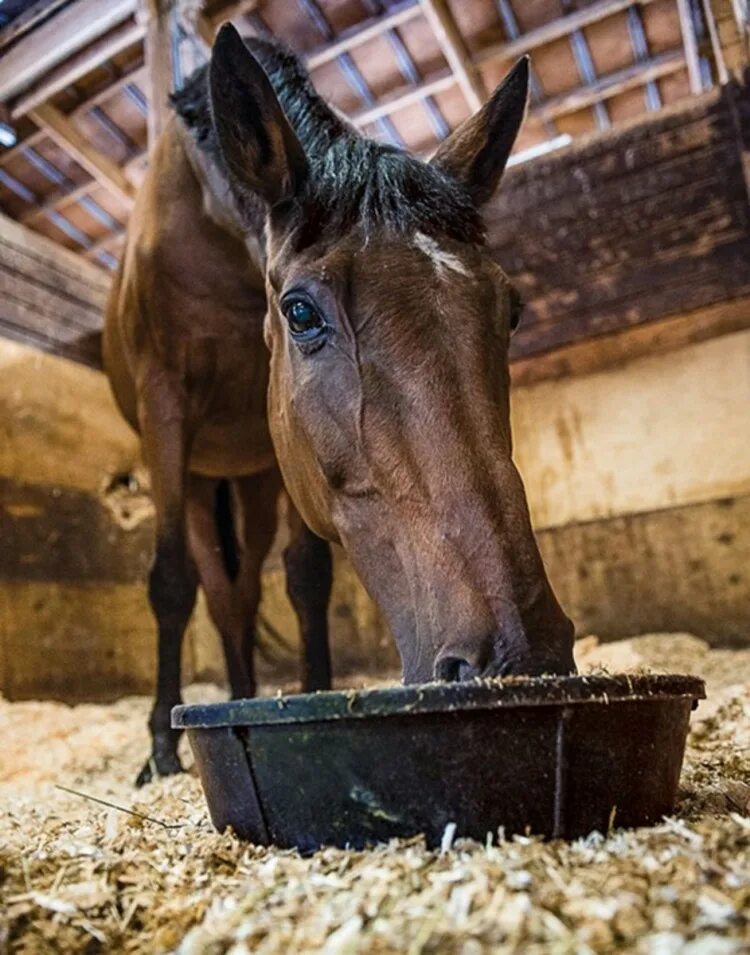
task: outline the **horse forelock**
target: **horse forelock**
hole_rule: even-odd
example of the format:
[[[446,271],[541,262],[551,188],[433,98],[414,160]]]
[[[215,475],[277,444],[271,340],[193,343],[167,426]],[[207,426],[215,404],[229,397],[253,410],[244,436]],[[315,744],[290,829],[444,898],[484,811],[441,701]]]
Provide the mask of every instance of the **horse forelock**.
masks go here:
[[[399,234],[423,234],[482,244],[485,238],[483,221],[467,190],[451,176],[400,149],[385,145],[360,134],[329,106],[316,90],[299,58],[282,43],[247,36],[244,41],[266,71],[282,107],[303,148],[310,166],[303,196],[299,196],[299,207],[310,221],[302,231],[312,237],[317,230],[343,231],[359,227],[368,235],[380,229]],[[221,164],[220,152],[211,116],[206,65],[191,75],[182,90],[172,96],[173,106],[199,147]]]

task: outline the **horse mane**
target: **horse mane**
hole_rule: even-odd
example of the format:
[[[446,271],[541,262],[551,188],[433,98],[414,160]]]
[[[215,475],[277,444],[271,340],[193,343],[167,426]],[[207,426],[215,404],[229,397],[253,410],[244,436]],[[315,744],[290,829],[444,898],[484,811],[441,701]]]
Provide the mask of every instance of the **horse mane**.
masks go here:
[[[316,229],[329,226],[343,230],[359,224],[368,234],[377,225],[400,235],[421,232],[436,237],[444,236],[481,245],[485,237],[483,221],[469,194],[455,178],[405,152],[362,135],[336,113],[317,92],[299,58],[281,42],[246,36],[243,41],[265,70],[282,107],[307,156],[310,171],[304,205],[315,209]],[[203,65],[190,76],[181,90],[171,96],[172,105],[200,148],[224,168],[212,119],[208,86],[208,65]]]

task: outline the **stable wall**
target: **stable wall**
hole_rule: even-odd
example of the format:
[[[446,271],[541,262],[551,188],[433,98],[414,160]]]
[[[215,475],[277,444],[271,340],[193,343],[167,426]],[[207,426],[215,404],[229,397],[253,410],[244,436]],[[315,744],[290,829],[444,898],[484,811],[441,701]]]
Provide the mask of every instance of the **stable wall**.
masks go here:
[[[579,631],[611,638],[644,631],[689,630],[719,644],[747,644],[750,627],[750,329],[627,361],[595,372],[513,388],[515,456],[526,483],[531,510],[550,578]],[[135,437],[120,420],[102,374],[8,341],[0,341],[0,690],[9,697],[111,698],[121,693],[149,690],[153,676],[154,632],[145,596],[145,581],[152,545],[152,516]],[[339,554],[331,613],[336,668],[341,675],[387,669],[397,662],[386,626]],[[296,625],[286,597],[278,543],[265,570],[261,628],[262,672],[268,679],[290,679],[296,670]],[[186,637],[185,677],[218,678],[222,669],[218,640],[200,603]]]
[[[525,479],[532,516],[552,582],[580,633],[594,632],[607,639],[646,631],[689,630],[719,644],[744,645],[750,641],[750,331],[746,330],[637,359],[597,373],[545,382],[515,390],[512,400],[517,462]]]
[[[153,545],[153,510],[147,494],[148,479],[141,464],[137,438],[119,416],[104,376],[99,372],[0,337],[0,692],[10,698],[112,699],[124,693],[149,691],[153,680],[156,638],[146,595],[146,581]],[[337,669],[342,673],[398,665],[388,632],[347,565],[338,573],[330,613]],[[269,679],[294,679],[297,671],[296,622],[286,596],[278,540],[266,567],[260,634],[260,674]],[[219,642],[201,598],[187,632],[184,651],[185,678],[220,679],[223,669]]]

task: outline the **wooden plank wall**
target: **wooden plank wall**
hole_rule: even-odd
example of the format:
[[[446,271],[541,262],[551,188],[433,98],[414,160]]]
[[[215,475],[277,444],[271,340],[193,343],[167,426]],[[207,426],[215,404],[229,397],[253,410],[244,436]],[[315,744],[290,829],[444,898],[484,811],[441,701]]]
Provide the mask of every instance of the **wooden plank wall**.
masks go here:
[[[600,135],[579,146],[509,171],[491,216],[490,241],[500,263],[518,283],[527,304],[524,322],[514,340],[512,356],[521,358],[748,294],[750,290],[750,212],[742,162],[742,138],[750,142],[750,98],[747,88],[734,85],[608,135]]]
[[[0,215],[0,336],[98,368],[101,364],[100,332],[104,306],[111,279],[106,273],[53,242],[27,229],[7,217]]]

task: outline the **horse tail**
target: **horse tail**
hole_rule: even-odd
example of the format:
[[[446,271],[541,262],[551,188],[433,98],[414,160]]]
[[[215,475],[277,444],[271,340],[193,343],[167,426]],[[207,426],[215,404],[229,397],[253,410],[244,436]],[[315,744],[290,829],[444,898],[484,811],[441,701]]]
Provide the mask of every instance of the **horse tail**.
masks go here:
[[[217,486],[215,498],[214,515],[222,559],[226,573],[230,580],[235,580],[239,571],[240,555],[234,519],[234,511],[232,499],[232,490],[229,480],[221,479]]]

